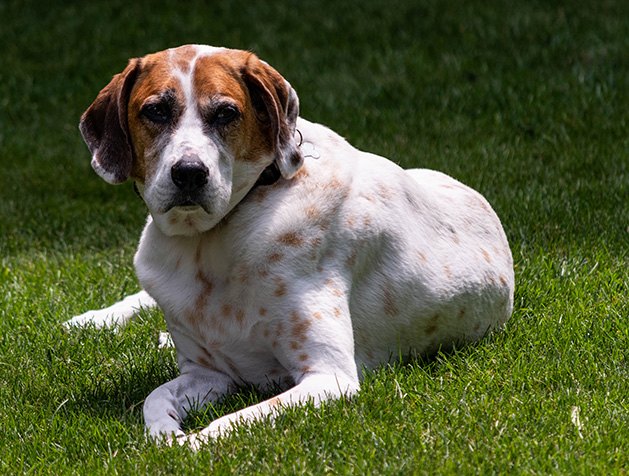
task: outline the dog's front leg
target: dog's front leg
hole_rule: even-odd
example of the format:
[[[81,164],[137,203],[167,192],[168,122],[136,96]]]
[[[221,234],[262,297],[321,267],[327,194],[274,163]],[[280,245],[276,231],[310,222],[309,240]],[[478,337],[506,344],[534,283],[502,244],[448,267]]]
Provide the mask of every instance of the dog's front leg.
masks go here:
[[[350,377],[344,377],[334,374],[307,374],[299,384],[287,391],[267,400],[214,420],[209,426],[197,433],[179,437],[177,441],[181,444],[188,444],[197,451],[202,445],[219,436],[227,434],[232,428],[234,424],[246,422],[264,418],[268,416],[272,418],[284,407],[305,403],[310,401],[317,405],[324,401],[337,399],[343,396],[351,396],[357,392],[359,388],[358,379]]]
[[[156,301],[145,291],[143,290],[135,294],[129,296],[109,307],[98,310],[90,310],[63,323],[66,328],[81,327],[91,324],[98,328],[111,327],[117,325],[126,325],[132,317],[139,313],[141,308],[150,309],[157,306]]]
[[[210,402],[215,401],[229,391],[233,382],[231,378],[224,374],[200,366],[190,361],[187,361],[180,365],[181,375],[157,388],[146,398],[143,410],[146,429],[149,436],[155,438],[179,436],[184,434],[181,428],[181,423],[192,408],[203,408]]]

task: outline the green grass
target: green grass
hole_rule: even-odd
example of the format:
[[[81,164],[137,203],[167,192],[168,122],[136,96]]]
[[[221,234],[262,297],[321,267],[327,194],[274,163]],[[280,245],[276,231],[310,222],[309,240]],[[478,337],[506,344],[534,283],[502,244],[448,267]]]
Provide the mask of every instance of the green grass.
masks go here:
[[[629,4],[620,0],[574,2],[474,0],[459,3],[439,0],[257,2],[143,1],[98,0],[87,2],[8,0],[0,3],[0,426],[0,474],[321,474],[627,474],[629,467],[629,207],[628,202]],[[282,72],[299,93],[304,117],[327,124],[362,149],[382,154],[404,165],[441,169],[484,193],[502,219],[514,253],[517,287],[514,313],[504,332],[431,362],[412,362],[370,374],[356,398],[323,406],[290,409],[272,425],[262,422],[243,429],[195,454],[184,448],[164,448],[144,441],[141,410],[149,391],[177,374],[173,353],[156,349],[157,333],[165,327],[159,312],[149,313],[120,332],[64,331],[59,323],[89,308],[102,307],[138,289],[131,261],[146,211],[128,184],[114,189],[90,170],[88,152],[77,129],[78,118],[113,74],[123,70],[128,58],[189,42],[252,49]],[[186,422],[190,429],[263,398],[253,390],[246,390]]]

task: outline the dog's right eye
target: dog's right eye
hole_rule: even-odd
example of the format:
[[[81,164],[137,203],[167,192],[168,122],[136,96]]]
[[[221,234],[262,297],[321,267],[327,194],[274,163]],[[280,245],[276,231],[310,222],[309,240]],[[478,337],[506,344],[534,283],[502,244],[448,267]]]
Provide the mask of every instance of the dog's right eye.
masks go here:
[[[165,104],[159,103],[157,104],[149,104],[143,107],[141,112],[146,118],[152,122],[160,124],[168,123],[171,117],[171,113],[170,108]]]

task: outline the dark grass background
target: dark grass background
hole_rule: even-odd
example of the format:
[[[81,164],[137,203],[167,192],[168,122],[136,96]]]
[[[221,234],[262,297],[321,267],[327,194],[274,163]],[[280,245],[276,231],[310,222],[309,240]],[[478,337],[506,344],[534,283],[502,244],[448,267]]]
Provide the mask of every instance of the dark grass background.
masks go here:
[[[0,1],[0,425],[0,472],[57,474],[207,472],[250,474],[426,474],[430,473],[627,474],[629,443],[628,209],[629,3],[621,1],[375,1],[104,1],[80,2]],[[155,350],[156,332],[164,327],[158,312],[147,315],[120,333],[92,331],[66,332],[58,325],[76,313],[103,306],[137,289],[131,262],[146,211],[128,183],[115,189],[91,172],[88,152],[77,129],[80,115],[115,73],[122,71],[128,58],[187,43],[204,43],[252,50],[280,71],[299,92],[303,117],[330,126],[359,148],[386,156],[405,167],[429,167],[449,174],[484,193],[502,219],[514,253],[517,285],[515,314],[503,334],[434,362],[386,369],[369,378],[358,398],[316,411],[310,408],[292,410],[273,427],[260,424],[195,455],[180,449],[165,449],[143,442],[141,413],[143,398],[156,386],[176,374],[173,355]],[[189,423],[190,428],[259,398],[256,392],[247,392]],[[579,425],[572,415],[575,407],[580,413]]]

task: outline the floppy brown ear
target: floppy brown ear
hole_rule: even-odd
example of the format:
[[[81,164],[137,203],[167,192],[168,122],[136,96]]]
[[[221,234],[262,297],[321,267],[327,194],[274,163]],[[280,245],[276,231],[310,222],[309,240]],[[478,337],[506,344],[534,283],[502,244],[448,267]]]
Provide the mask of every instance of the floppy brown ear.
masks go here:
[[[299,114],[299,101],[296,93],[289,83],[275,70],[252,54],[241,74],[249,91],[253,106],[259,119],[269,125],[274,150],[275,160],[283,177],[292,178],[303,165],[303,155],[294,138],[297,118]]]
[[[101,178],[112,184],[120,184],[128,178],[131,172],[133,153],[130,138],[127,115],[130,94],[140,69],[140,59],[132,59],[124,71],[114,77],[111,81],[99,94],[95,100],[82,116],[79,127],[85,141],[92,155],[91,165]]]

